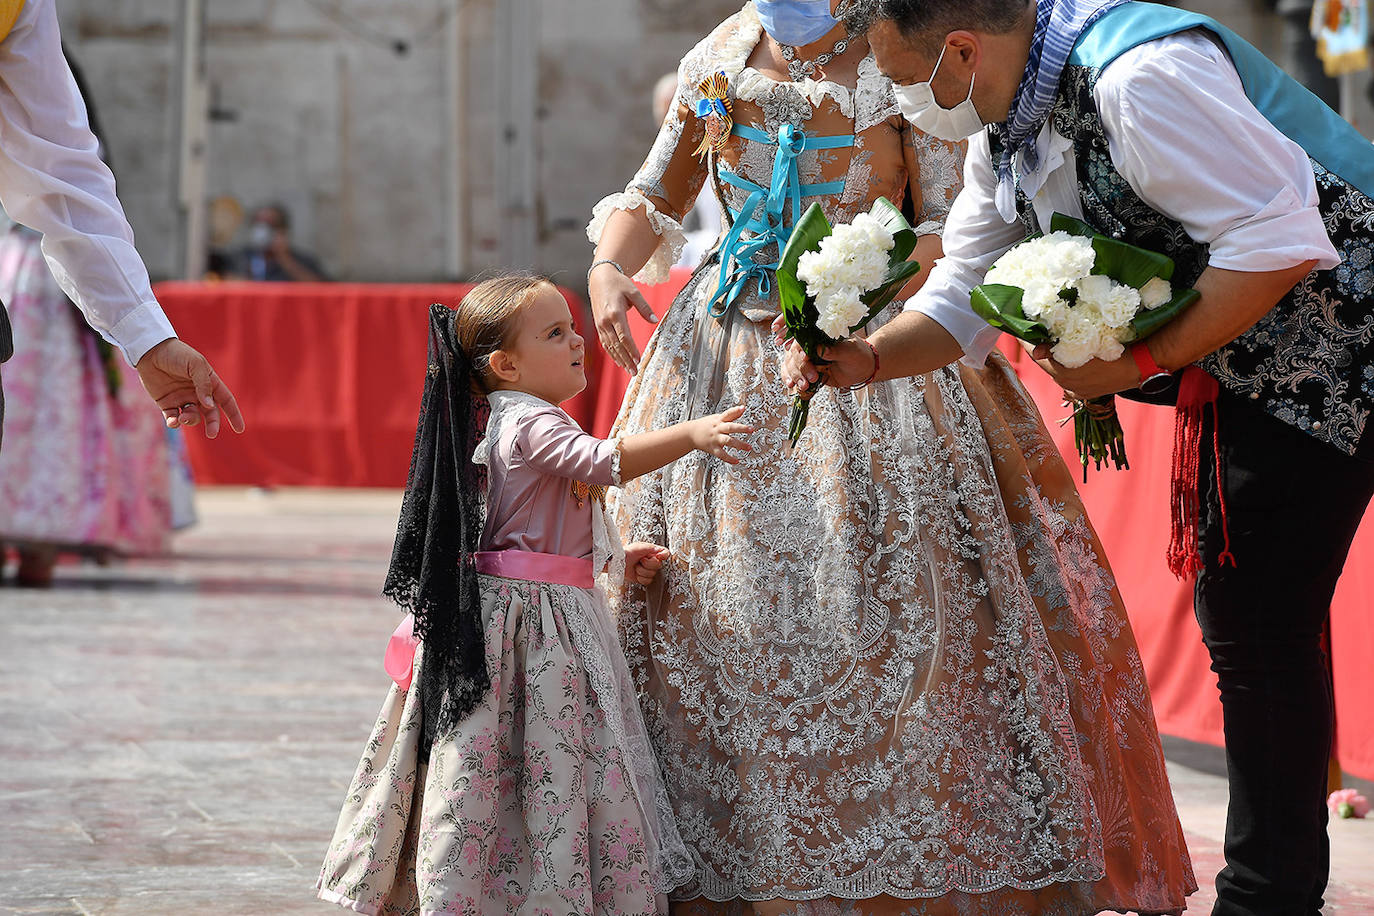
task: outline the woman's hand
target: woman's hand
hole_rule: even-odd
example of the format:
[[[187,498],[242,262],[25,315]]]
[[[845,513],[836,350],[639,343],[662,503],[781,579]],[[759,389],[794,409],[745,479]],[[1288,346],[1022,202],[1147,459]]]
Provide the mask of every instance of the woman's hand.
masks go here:
[[[748,452],[752,450],[750,446],[736,437],[754,433],[754,428],[737,422],[744,412],[744,406],[737,406],[722,413],[690,421],[689,430],[690,439],[694,448],[713,455],[730,464],[737,464],[740,459],[725,450],[732,449]]]
[[[874,359],[872,348],[861,342],[851,338],[820,350],[820,358],[830,361],[826,365],[818,367],[807,357],[795,341],[788,341],[782,369],[783,377],[789,389],[804,394],[820,383],[845,388],[861,383],[873,375]]]
[[[671,558],[671,553],[667,548],[647,542],[636,542],[625,546],[625,582],[648,585],[652,583],[665,563]]]
[[[602,263],[590,272],[588,283],[588,289],[596,330],[602,346],[614,362],[632,375],[637,373],[641,353],[631,333],[626,317],[631,307],[637,309],[644,318],[652,323],[657,323],[658,319],[633,281],[622,274],[611,263]]]

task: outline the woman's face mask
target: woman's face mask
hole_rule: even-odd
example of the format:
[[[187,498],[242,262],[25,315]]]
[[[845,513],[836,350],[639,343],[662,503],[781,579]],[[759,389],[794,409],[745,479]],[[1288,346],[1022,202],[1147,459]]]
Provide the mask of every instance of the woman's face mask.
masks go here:
[[[944,54],[943,48],[930,78],[925,81],[908,85],[894,85],[893,89],[903,115],[915,126],[929,135],[950,142],[963,140],[979,132],[984,124],[971,98],[976,74],[971,75],[968,94],[965,100],[952,108],[944,108],[935,100],[931,84],[937,73]]]
[[[819,39],[836,26],[839,21],[831,13],[831,0],[755,0],[755,8],[766,32],[778,42],[795,47],[809,44]]]

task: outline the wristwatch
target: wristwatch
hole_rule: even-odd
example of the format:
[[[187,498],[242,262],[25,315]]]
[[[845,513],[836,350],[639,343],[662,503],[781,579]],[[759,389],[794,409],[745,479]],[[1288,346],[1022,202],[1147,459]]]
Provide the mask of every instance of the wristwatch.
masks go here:
[[[1138,341],[1130,347],[1131,354],[1139,370],[1141,377],[1141,381],[1137,387],[1145,394],[1158,394],[1168,389],[1172,382],[1172,374],[1158,366],[1151,355],[1145,341]]]

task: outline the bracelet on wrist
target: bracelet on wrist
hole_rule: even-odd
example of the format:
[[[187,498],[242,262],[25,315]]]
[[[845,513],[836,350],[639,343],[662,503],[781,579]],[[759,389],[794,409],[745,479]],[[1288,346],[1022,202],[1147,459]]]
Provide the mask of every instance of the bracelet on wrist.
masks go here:
[[[600,259],[595,261],[588,269],[587,274],[587,282],[590,283],[590,278],[593,271],[598,267],[602,265],[608,264],[614,267],[622,276],[626,273],[619,263],[611,259]]]
[[[871,342],[864,338],[854,338],[858,341],[867,346],[871,353],[873,358],[873,368],[869,375],[861,382],[848,388],[849,391],[856,391],[864,388],[871,384],[876,377],[880,364],[878,352]]]

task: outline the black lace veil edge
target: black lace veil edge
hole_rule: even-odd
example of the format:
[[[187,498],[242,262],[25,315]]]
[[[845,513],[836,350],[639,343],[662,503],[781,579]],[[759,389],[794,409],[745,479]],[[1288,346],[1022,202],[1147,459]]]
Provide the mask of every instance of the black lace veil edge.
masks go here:
[[[486,481],[485,468],[472,463],[473,450],[482,437],[487,413],[485,399],[473,392],[473,366],[456,341],[453,310],[441,304],[431,305],[427,371],[412,457],[391,562],[382,593],[415,616],[415,633],[423,645],[423,659],[418,679],[422,716],[421,757],[426,757],[436,737],[447,733],[478,706],[490,688],[477,577],[473,560],[483,528]]]

